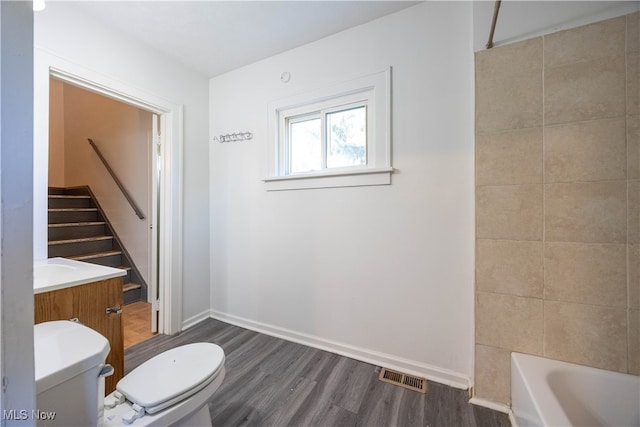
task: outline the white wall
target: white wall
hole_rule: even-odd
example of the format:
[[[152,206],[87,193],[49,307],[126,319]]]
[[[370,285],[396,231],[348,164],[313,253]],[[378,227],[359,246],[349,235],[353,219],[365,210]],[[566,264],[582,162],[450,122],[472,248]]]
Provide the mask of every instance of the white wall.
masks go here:
[[[35,114],[38,119],[36,126],[35,181],[35,259],[46,258],[46,208],[47,150],[46,131],[39,128],[48,125],[48,99],[48,81],[47,70],[52,58],[59,58],[139,90],[184,106],[184,156],[183,165],[184,175],[183,188],[184,200],[183,219],[183,275],[182,320],[208,313],[209,290],[208,241],[209,228],[208,217],[208,168],[207,79],[169,60],[159,53],[104,26],[91,17],[78,13],[73,2],[50,2],[45,10],[36,14],[34,31],[36,71],[35,82]]]
[[[1,424],[9,426],[30,426],[35,424],[34,419],[22,419],[19,411],[24,410],[30,415],[35,406],[34,354],[33,325],[34,314],[33,303],[32,239],[33,139],[33,84],[31,70],[33,66],[32,44],[33,24],[31,4],[27,2],[0,2],[0,191],[2,203],[0,203],[0,374],[2,381],[0,392],[0,410],[3,415]],[[7,414],[12,410],[17,412],[17,419],[11,420]]]
[[[640,6],[637,1],[503,1],[500,8],[494,36],[494,47],[539,36],[627,14],[637,10]],[[474,1],[474,52],[485,49],[488,39],[494,11],[494,1]]]
[[[472,376],[474,240],[472,4],[468,3],[428,2],[212,79],[210,83],[210,135],[249,131],[255,133],[253,141],[210,145],[211,243],[211,301],[214,317],[390,366],[396,366],[466,388]],[[391,186],[267,192],[261,179],[266,176],[267,104],[271,101],[381,70],[392,65],[392,152],[394,172]],[[279,78],[283,71],[291,72],[291,81],[284,85]]]

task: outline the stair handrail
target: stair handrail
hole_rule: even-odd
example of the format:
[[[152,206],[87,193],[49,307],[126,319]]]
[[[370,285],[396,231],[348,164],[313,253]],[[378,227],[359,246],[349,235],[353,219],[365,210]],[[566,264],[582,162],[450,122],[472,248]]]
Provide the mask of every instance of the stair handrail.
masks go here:
[[[102,154],[97,146],[94,141],[90,138],[88,138],[89,143],[93,148],[107,170],[133,209],[138,217],[142,220],[146,218],[143,213],[132,198],[105,158]]]

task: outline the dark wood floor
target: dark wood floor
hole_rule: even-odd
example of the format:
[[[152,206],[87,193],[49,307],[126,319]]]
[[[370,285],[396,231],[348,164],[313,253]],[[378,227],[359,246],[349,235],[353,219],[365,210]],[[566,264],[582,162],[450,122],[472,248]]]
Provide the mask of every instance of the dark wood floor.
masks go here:
[[[507,415],[468,403],[468,392],[428,381],[428,392],[423,394],[378,381],[379,368],[369,364],[272,337],[209,319],[177,336],[158,335],[125,350],[125,373],[129,372],[141,363],[160,352],[184,344],[201,341],[216,343],[224,349],[226,356],[226,378],[210,402],[210,410],[214,426],[421,426],[510,426]]]

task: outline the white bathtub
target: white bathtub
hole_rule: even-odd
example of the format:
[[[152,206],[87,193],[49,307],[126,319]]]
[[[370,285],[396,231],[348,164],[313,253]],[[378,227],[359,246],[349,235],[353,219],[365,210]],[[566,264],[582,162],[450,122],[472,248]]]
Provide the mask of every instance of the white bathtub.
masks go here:
[[[518,353],[511,353],[511,392],[513,417],[518,426],[640,426],[640,377],[599,369]]]

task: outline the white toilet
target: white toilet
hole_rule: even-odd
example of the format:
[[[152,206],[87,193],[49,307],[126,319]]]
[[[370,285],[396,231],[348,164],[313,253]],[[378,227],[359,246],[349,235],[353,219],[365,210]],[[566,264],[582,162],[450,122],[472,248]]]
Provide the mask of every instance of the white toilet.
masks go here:
[[[225,357],[222,348],[212,343],[201,343],[189,344],[166,351],[145,362],[119,381],[114,392],[104,398],[104,378],[113,373],[113,367],[104,363],[110,348],[107,339],[90,328],[72,321],[53,321],[34,325],[36,397],[36,425],[54,426],[212,426],[207,402],[222,383],[225,375],[224,363]],[[55,419],[37,419],[37,412],[44,414],[55,412]]]

